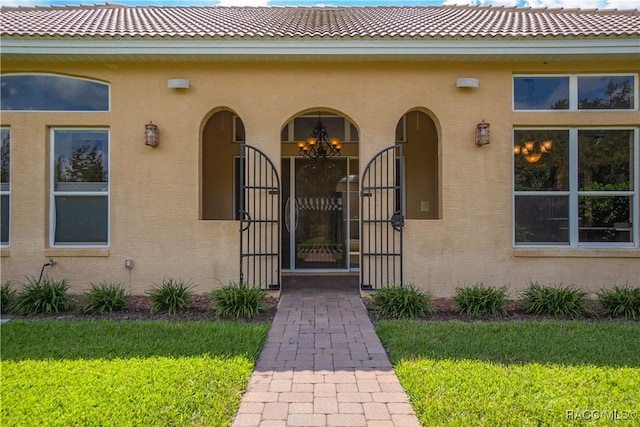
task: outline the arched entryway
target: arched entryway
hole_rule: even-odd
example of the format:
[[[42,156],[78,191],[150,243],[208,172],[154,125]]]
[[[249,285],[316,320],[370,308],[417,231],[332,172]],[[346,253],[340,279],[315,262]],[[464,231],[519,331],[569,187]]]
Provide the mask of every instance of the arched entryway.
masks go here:
[[[359,167],[358,154],[359,130],[344,114],[324,109],[314,109],[297,114],[283,126],[281,135],[282,223],[282,271],[295,272],[351,272],[359,270]],[[320,124],[326,131],[328,140],[341,151],[325,158],[316,158],[306,150],[311,150],[308,140]],[[330,140],[336,137],[340,142]]]

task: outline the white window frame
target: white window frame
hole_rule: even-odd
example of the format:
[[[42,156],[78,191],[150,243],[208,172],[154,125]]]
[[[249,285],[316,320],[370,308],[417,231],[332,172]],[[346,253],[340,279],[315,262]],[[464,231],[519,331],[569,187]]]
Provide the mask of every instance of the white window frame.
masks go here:
[[[512,85],[512,111],[515,112],[559,113],[566,112],[622,112],[637,111],[639,106],[638,95],[639,91],[638,86],[638,73],[595,73],[593,74],[514,74],[511,79]],[[578,78],[583,77],[615,77],[617,76],[632,76],[634,79],[634,89],[633,98],[634,104],[631,109],[578,109]],[[569,77],[569,109],[515,109],[515,78],[526,78],[528,77],[533,78],[556,77]]]
[[[110,170],[111,168],[111,136],[110,129],[105,127],[91,127],[87,128],[73,127],[56,127],[50,129],[50,174],[49,227],[49,244],[51,248],[104,248],[110,246],[111,214],[110,216],[111,204],[110,196],[111,178]],[[103,131],[107,132],[108,149],[108,177],[109,177],[105,191],[85,191],[81,192],[75,191],[55,191],[55,131],[73,131],[75,130],[82,131]],[[56,207],[55,200],[56,196],[71,196],[75,197],[96,196],[107,197],[107,241],[102,244],[98,243],[94,244],[85,244],[81,243],[77,244],[69,243],[61,244],[55,242],[56,220]]]
[[[542,127],[514,127],[512,133],[512,147],[515,143],[515,130],[567,130],[569,134],[569,191],[515,191],[515,157],[512,153],[512,162],[511,173],[513,195],[512,200],[512,244],[514,248],[628,248],[638,248],[639,243],[640,195],[640,160],[639,137],[640,129],[632,127],[602,127],[594,128],[573,126],[573,127],[552,128]],[[606,196],[628,196],[632,198],[631,203],[633,227],[632,242],[579,242],[579,196],[601,195],[601,192],[583,191],[578,189],[578,132],[585,130],[628,130],[633,132],[633,180],[633,190],[627,191],[616,191],[606,192]],[[516,196],[569,196],[568,210],[569,244],[545,243],[528,244],[516,242]]]
[[[0,247],[6,248],[10,246],[11,240],[11,169],[12,171],[11,164],[10,160],[8,173],[9,177],[9,180],[6,191],[5,189],[4,191],[0,185],[0,196],[7,196],[9,201],[9,212],[8,219],[9,217],[8,231],[7,242],[0,242]],[[9,131],[9,140],[10,146],[9,151],[11,155],[11,128],[3,125],[0,129]]]

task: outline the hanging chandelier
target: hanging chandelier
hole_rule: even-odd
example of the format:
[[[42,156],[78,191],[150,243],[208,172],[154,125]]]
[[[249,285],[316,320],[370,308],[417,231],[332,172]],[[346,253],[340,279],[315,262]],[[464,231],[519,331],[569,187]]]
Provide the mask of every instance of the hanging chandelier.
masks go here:
[[[298,153],[304,157],[316,160],[324,160],[336,156],[340,156],[342,145],[338,138],[330,138],[319,115],[317,123],[312,132],[310,137],[305,141],[298,141],[297,144],[299,151]]]
[[[518,145],[514,145],[514,155],[521,155],[530,163],[535,163],[539,161],[543,154],[544,154],[551,150],[552,146],[552,140],[545,140],[537,144],[533,141],[526,141],[522,146]]]

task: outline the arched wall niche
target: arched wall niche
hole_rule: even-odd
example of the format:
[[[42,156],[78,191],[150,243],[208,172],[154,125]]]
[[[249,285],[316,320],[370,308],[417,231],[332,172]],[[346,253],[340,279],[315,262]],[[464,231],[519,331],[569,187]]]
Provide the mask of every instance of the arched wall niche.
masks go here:
[[[406,199],[406,219],[441,219],[440,170],[440,155],[439,130],[438,125],[431,112],[425,108],[417,107],[406,112],[399,120],[396,131],[396,141],[404,145],[403,152],[405,159]]]
[[[237,192],[234,187],[237,183],[236,175],[239,173],[238,168],[240,149],[240,143],[245,142],[246,138],[243,120],[229,107],[217,107],[208,114],[203,121],[202,132],[201,157],[201,220],[230,220],[237,219]]]

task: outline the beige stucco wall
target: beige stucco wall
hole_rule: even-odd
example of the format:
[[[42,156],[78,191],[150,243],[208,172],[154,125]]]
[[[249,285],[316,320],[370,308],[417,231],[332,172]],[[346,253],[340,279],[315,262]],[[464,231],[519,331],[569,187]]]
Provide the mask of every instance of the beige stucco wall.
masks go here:
[[[408,220],[405,229],[405,280],[432,291],[436,296],[450,295],[458,285],[481,283],[510,286],[514,292],[532,280],[544,283],[570,283],[593,289],[617,283],[640,285],[640,249],[513,249],[512,244],[512,126],[517,125],[605,125],[640,126],[639,112],[619,113],[588,112],[547,114],[511,112],[511,77],[514,72],[639,72],[634,63],[452,63],[446,62],[424,63],[265,63],[15,63],[3,61],[2,72],[54,72],[108,81],[111,85],[112,108],[110,113],[49,113],[3,112],[0,124],[11,127],[11,247],[2,249],[2,281],[24,282],[25,276],[37,276],[43,263],[53,257],[57,263],[46,270],[52,277],[69,279],[74,291],[87,289],[90,282],[111,281],[124,282],[132,293],[141,293],[168,277],[191,280],[202,293],[238,277],[238,223],[233,221],[201,221],[200,178],[201,133],[212,112],[224,107],[237,113],[245,125],[247,142],[262,149],[279,165],[281,127],[301,111],[320,108],[342,113],[360,129],[360,169],[379,150],[393,143],[397,123],[404,113],[416,108],[428,113],[436,125],[440,146],[439,220]],[[49,128],[58,126],[105,126],[110,128],[110,247],[102,249],[48,249],[49,161]],[[479,147],[474,146],[474,126],[483,119],[491,124],[491,145]],[[142,132],[150,119],[160,127],[160,147],[145,147]],[[167,89],[167,78],[189,78],[191,87],[185,90]],[[472,77],[480,80],[479,89],[455,88],[457,77]],[[124,259],[132,259],[135,267],[130,271],[124,268]]]

